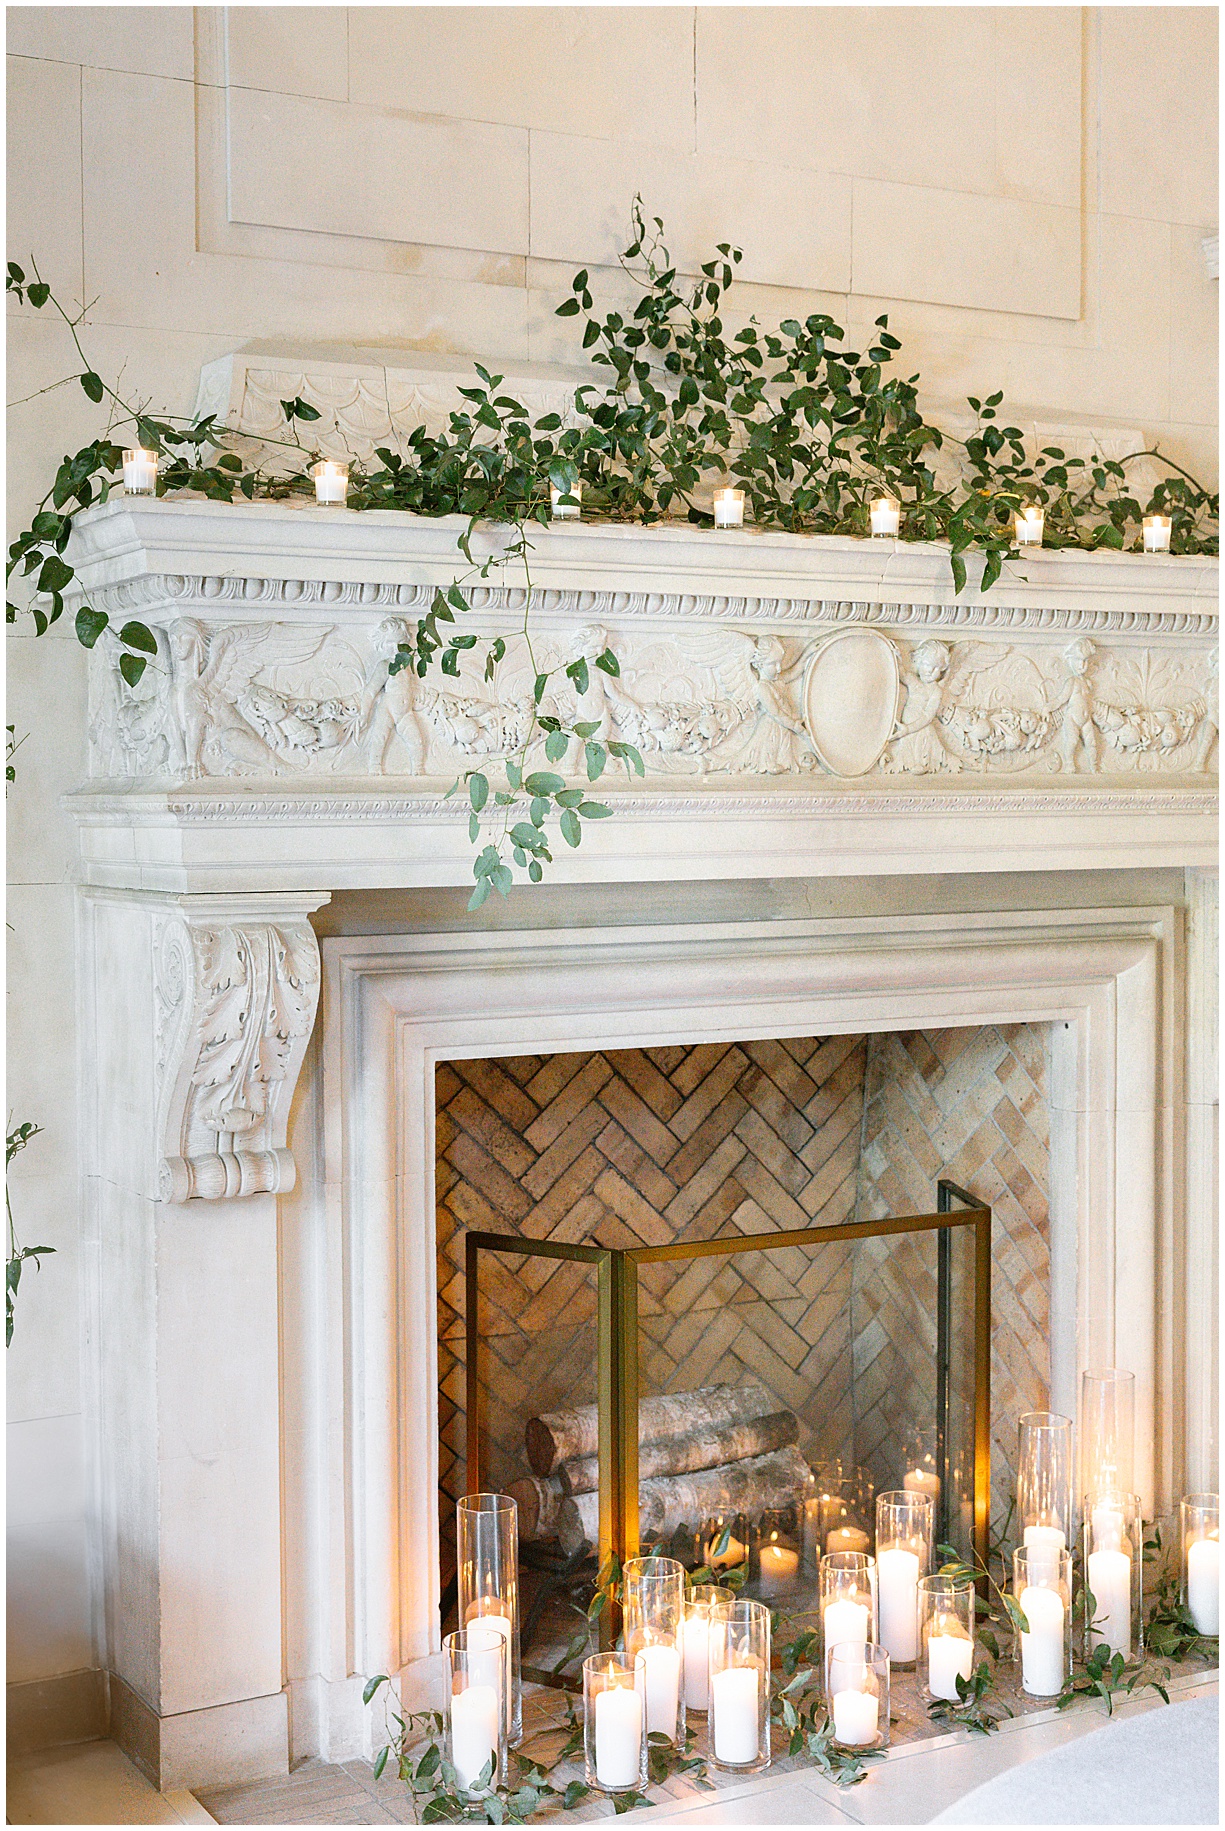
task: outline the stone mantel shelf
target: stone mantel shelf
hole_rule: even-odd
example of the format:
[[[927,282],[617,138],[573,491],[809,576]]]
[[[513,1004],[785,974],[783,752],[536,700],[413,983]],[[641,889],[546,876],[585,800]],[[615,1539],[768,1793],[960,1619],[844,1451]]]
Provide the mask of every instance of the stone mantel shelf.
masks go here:
[[[1216,559],[1050,551],[1009,563],[991,593],[955,596],[945,546],[745,531],[587,522],[531,530],[537,660],[550,669],[611,644],[623,667],[615,684],[595,672],[581,700],[560,674],[553,708],[566,720],[592,718],[645,753],[647,780],[600,782],[617,818],[587,827],[578,853],[559,846],[559,882],[930,870],[935,855],[949,871],[1209,862],[1214,838]],[[532,671],[513,634],[523,611],[522,571],[514,562],[468,584],[470,628],[513,637],[496,685],[484,683],[479,650],[454,678],[387,674],[387,661],[433,597],[465,569],[455,544],[467,521],[288,504],[118,498],[79,517],[71,555],[85,594],[116,621],[139,616],[157,635],[160,654],[133,695],[100,644],[91,664],[90,782],[68,802],[80,825],[83,879],[97,886],[177,893],[471,883],[465,810],[441,797],[456,777],[516,748]],[[473,538],[478,557],[499,552],[506,533],[489,527]],[[585,781],[577,752],[562,767]]]
[[[839,600],[877,605],[916,603],[947,609],[950,623],[981,624],[1018,609],[1038,615],[1107,612],[1107,627],[1154,628],[1153,618],[1187,618],[1187,630],[1216,615],[1220,562],[1214,558],[1051,550],[1005,564],[1001,578],[985,598],[972,588],[981,577],[982,557],[966,555],[970,584],[960,599],[954,592],[947,544],[797,534],[769,529],[717,530],[667,523],[650,526],[585,521],[530,529],[532,582],[543,591],[640,593],[756,601],[767,615],[778,599],[796,605],[796,614]],[[298,502],[219,503],[180,497],[170,501],[121,497],[78,516],[72,557],[87,591],[163,575],[413,586],[445,585],[466,568],[456,543],[468,524],[465,516],[421,517],[398,511],[346,511]],[[500,550],[506,536],[488,525],[474,536],[472,552],[482,559]],[[488,582],[519,593],[523,571],[512,565]]]

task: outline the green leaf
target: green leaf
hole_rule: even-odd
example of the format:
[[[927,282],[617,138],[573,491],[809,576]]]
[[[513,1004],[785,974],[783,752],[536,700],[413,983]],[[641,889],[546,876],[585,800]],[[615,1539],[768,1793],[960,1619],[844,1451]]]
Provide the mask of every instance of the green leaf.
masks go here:
[[[565,731],[559,729],[548,733],[545,745],[546,758],[550,761],[557,761],[564,755],[568,747],[569,740],[568,735]]]
[[[596,781],[603,772],[607,762],[608,754],[602,745],[588,742],[585,746],[585,756],[587,772],[589,781]]]
[[[101,403],[104,397],[105,390],[101,377],[92,371],[88,371],[80,376],[80,383],[88,398],[95,403]]]
[[[595,666],[612,677],[620,677],[620,667],[617,657],[611,650],[606,648],[595,660]]]
[[[129,648],[139,650],[147,654],[156,655],[158,651],[156,639],[147,627],[138,622],[128,622],[119,631],[119,639]]]
[[[572,809],[564,809],[560,818],[560,829],[563,837],[571,847],[578,847],[581,840],[581,825],[577,813]]]
[[[473,810],[478,813],[485,807],[488,798],[489,786],[487,778],[481,772],[474,772],[469,779],[469,797]]]
[[[43,282],[35,282],[28,287],[26,295],[30,304],[38,310],[46,303],[50,296],[51,291],[50,284]]]
[[[364,1705],[368,1705],[381,1685],[388,1682],[387,1674],[379,1674],[369,1679],[363,1689],[362,1700]]]
[[[75,623],[77,637],[82,646],[92,650],[98,638],[108,626],[109,618],[107,614],[83,605],[77,612]]]
[[[74,569],[56,554],[51,554],[44,560],[38,577],[37,590],[41,593],[62,592],[74,577]]]
[[[586,819],[601,819],[611,817],[612,811],[608,806],[595,801],[585,800],[580,803],[579,810],[580,815]]]
[[[555,310],[555,315],[566,317],[578,315],[580,310],[579,301],[573,297],[564,301]]]
[[[960,552],[951,552],[950,560],[956,595],[960,594],[965,587],[967,578],[966,568],[964,559]]]
[[[391,1751],[389,1746],[385,1745],[379,1752],[375,1759],[373,1766],[373,1775],[376,1780],[382,1777]]]
[[[128,686],[134,688],[139,682],[147,666],[146,658],[129,653],[123,653],[119,659],[119,668],[122,676]]]
[[[539,797],[551,796],[564,789],[566,785],[563,777],[554,773],[545,771],[534,771],[525,778],[524,787],[529,794]]]

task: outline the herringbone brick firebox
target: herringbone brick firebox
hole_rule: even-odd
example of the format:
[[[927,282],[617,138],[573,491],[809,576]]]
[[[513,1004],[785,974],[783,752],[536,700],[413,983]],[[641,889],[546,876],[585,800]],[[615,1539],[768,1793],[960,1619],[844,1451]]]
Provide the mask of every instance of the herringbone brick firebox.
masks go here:
[[[1045,1025],[989,1026],[922,1032],[803,1038],[450,1062],[436,1069],[440,1487],[444,1579],[451,1573],[454,1500],[464,1491],[463,1236],[470,1229],[626,1247],[929,1211],[942,1173],[991,1204],[994,1214],[992,1386],[993,1516],[997,1528],[1008,1508],[1018,1415],[1047,1404],[1049,1304],[1047,1034]],[[798,1265],[792,1287],[777,1264],[699,1261],[643,1284],[641,1353],[645,1389],[674,1390],[748,1376],[765,1384],[783,1406],[802,1408],[815,1358],[845,1354],[854,1415],[854,1444],[804,1444],[806,1454],[850,1453],[883,1485],[895,1485],[908,1426],[907,1343],[931,1361],[935,1286],[919,1263],[868,1240],[818,1292]],[[496,1373],[488,1479],[502,1486],[524,1473],[522,1425],[526,1413],[594,1398],[594,1291],[586,1268],[561,1261],[503,1261],[487,1337]]]

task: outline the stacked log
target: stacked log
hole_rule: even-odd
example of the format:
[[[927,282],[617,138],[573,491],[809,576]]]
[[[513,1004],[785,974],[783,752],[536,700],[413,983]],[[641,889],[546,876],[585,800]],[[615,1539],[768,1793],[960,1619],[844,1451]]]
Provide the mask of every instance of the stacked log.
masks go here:
[[[684,1524],[696,1529],[709,1518],[786,1507],[801,1498],[812,1477],[797,1448],[800,1428],[793,1412],[782,1410],[763,1387],[717,1386],[644,1400],[639,1411],[639,1528],[644,1542],[668,1537]],[[528,1420],[524,1438],[534,1477],[513,1484],[510,1490],[520,1508],[520,1535],[526,1540],[556,1537],[568,1556],[597,1541],[599,1512],[598,1410],[592,1406],[545,1414]]]

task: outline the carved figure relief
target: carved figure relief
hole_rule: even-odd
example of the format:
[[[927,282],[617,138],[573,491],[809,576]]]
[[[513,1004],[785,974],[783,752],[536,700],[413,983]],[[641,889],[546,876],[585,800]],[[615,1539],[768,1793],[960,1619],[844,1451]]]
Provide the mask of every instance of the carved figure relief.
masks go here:
[[[289,1101],[313,1023],[319,990],[319,957],[315,935],[307,920],[229,925],[171,917],[162,935],[158,966],[159,1134],[164,1148],[159,1188],[163,1200],[211,1199],[291,1189],[296,1171],[285,1143]]]
[[[1216,752],[1219,712],[1218,672],[1205,651],[1112,648],[1083,634],[1064,644],[925,637],[909,643],[861,623],[794,636],[737,629],[610,628],[593,622],[537,637],[537,662],[556,671],[543,709],[567,721],[591,720],[600,735],[634,744],[653,769],[674,775],[775,778],[821,772],[839,777],[1046,774],[1202,773]],[[480,662],[463,663],[455,679],[389,672],[391,657],[414,628],[410,617],[395,615],[341,629],[331,623],[276,621],[219,624],[178,616],[159,630],[159,656],[133,694],[108,670],[96,683],[91,733],[94,774],[145,779],[388,777],[444,778],[522,747],[531,724],[533,667],[513,641],[495,683],[485,682]],[[622,674],[610,678],[592,664],[606,645],[617,650]],[[562,671],[580,655],[590,666],[583,695]],[[582,750],[576,743],[561,767],[582,776]],[[371,602],[387,602],[383,587],[370,587]]]

